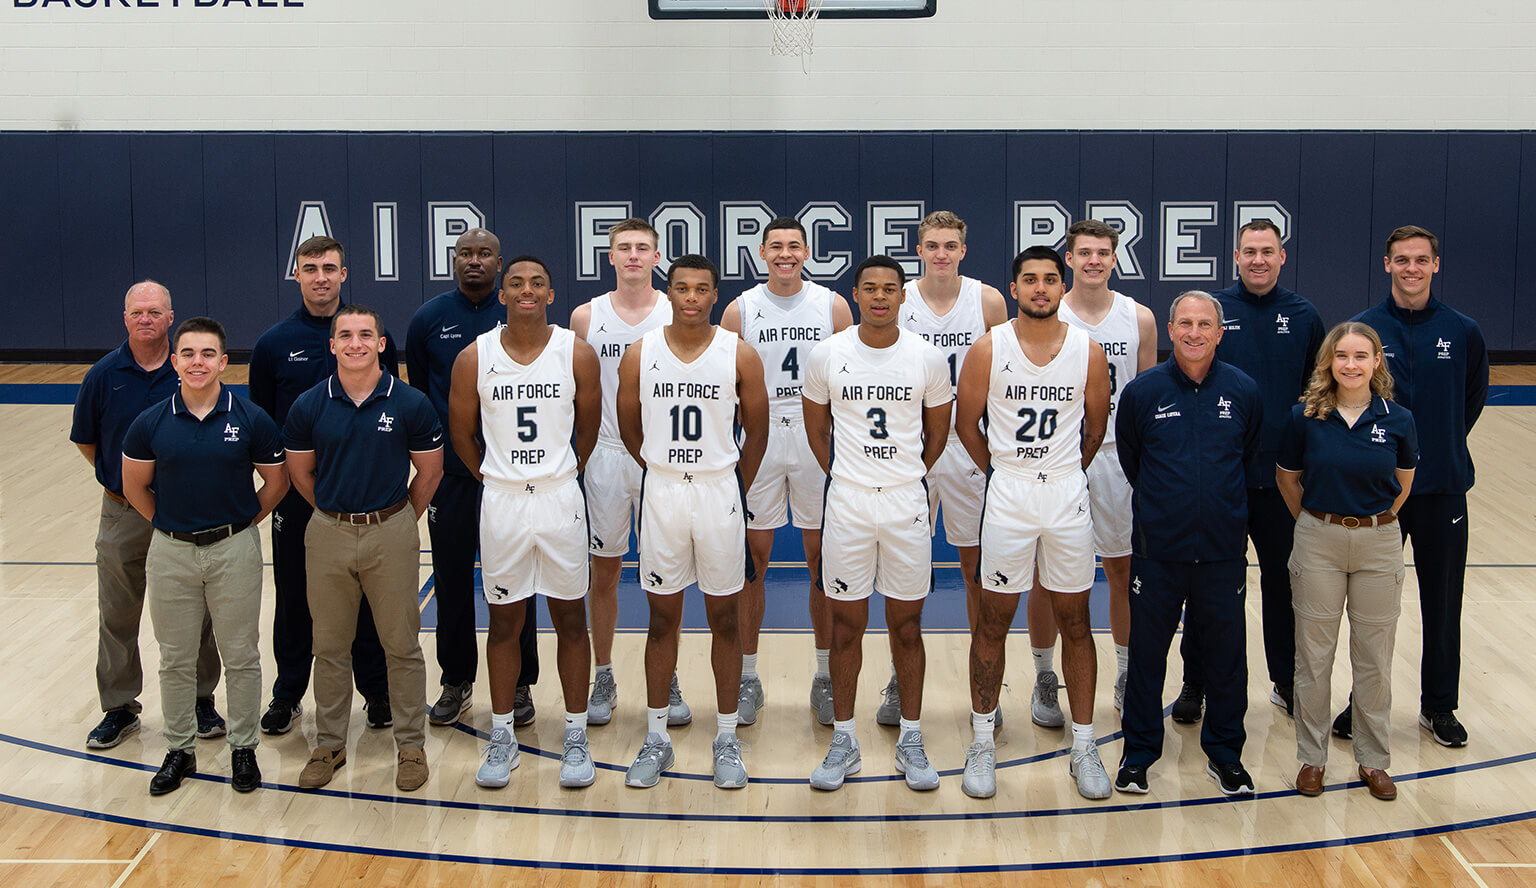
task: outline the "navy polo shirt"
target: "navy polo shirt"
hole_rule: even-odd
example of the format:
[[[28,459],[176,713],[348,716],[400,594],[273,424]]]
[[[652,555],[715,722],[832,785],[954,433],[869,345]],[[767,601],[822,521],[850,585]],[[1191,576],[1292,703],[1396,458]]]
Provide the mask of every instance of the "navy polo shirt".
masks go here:
[[[497,297],[499,288],[476,304],[458,288],[430,299],[414,314],[407,333],[405,357],[410,385],[428,396],[444,428],[449,426],[449,398],[453,365],[460,352],[478,336],[504,323],[506,310]],[[455,452],[450,441],[445,444],[444,469],[446,474],[470,477],[470,472]]]
[[[1317,352],[1325,336],[1325,329],[1317,310],[1307,299],[1279,285],[1263,296],[1254,295],[1240,282],[1213,294],[1221,304],[1224,312],[1223,335],[1216,357],[1244,372],[1258,385],[1264,408],[1264,420],[1258,448],[1248,466],[1247,486],[1251,488],[1271,488],[1275,486],[1274,465],[1283,440],[1291,406],[1296,403],[1312,376]]]
[[[435,412],[424,395],[387,373],[382,375],[374,391],[360,405],[354,404],[335,375],[302,394],[293,404],[283,431],[287,450],[316,453],[315,504],[320,510],[359,513],[379,510],[394,505],[407,497],[411,453],[436,451],[443,446],[444,434]]]
[[[261,409],[222,386],[218,404],[201,420],[187,410],[180,391],[142,412],[128,430],[123,445],[123,458],[156,464],[154,481],[156,508],[152,524],[159,530],[188,533],[252,520],[261,510],[252,479],[253,465],[281,465],[284,460],[283,442],[276,424]]]
[[[1305,404],[1295,404],[1288,421],[1287,432],[1277,464],[1278,468],[1301,472],[1302,508],[1348,516],[1364,517],[1387,511],[1401,490],[1395,475],[1395,469],[1414,469],[1418,461],[1417,435],[1412,414],[1402,406],[1375,396],[1352,428],[1336,411],[1325,418],[1305,417]]]
[[[1413,412],[1420,437],[1421,462],[1415,474],[1412,494],[1464,495],[1475,483],[1474,468],[1466,440],[1486,403],[1489,385],[1489,361],[1484,337],[1476,321],[1431,296],[1424,309],[1415,311],[1399,307],[1391,297],[1353,318],[1377,330],[1394,382],[1394,400]]]
[[[1197,562],[1246,558],[1247,491],[1245,466],[1258,446],[1263,408],[1258,386],[1246,373],[1221,361],[1214,361],[1203,382],[1192,381],[1171,358],[1139,375],[1124,387],[1115,418],[1116,452],[1133,490],[1133,553],[1141,557],[1174,562]]]
[[[336,372],[336,361],[329,346],[331,318],[313,316],[302,303],[294,313],[268,330],[260,337],[252,350],[249,367],[249,398],[272,417],[280,427],[284,425],[293,403],[301,395]],[[386,343],[380,358],[381,368],[391,374],[397,373],[398,359],[393,338],[386,329],[381,331]]]
[[[180,386],[168,353],[165,362],[156,370],[146,371],[138,367],[126,340],[122,346],[100,359],[87,373],[79,389],[74,411],[70,440],[76,444],[95,445],[95,471],[98,482],[107,490],[117,495],[122,495],[121,460],[124,436],[135,419],[148,407],[167,398]]]

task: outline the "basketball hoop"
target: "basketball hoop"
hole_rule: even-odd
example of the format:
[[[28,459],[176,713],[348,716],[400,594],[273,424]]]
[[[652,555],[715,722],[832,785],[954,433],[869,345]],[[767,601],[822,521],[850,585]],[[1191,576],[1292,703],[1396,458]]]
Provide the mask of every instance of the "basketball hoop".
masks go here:
[[[774,29],[772,53],[780,56],[797,55],[801,57],[803,71],[805,69],[806,57],[813,53],[813,38],[815,25],[824,0],[764,0],[767,15]]]

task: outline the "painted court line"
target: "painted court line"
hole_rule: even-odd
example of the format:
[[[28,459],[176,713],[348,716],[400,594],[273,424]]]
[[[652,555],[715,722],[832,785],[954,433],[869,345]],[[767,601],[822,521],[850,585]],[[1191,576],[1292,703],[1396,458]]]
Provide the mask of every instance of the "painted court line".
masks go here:
[[[1440,840],[1461,867],[1480,888],[1488,888],[1487,884],[1454,845],[1447,836],[1441,835]]]

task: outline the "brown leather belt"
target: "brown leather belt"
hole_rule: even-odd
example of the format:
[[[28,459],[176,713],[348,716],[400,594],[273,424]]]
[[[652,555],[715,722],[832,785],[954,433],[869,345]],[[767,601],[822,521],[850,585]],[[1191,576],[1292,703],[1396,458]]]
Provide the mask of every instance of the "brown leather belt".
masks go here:
[[[1398,518],[1394,513],[1386,512],[1377,515],[1361,517],[1349,516],[1343,516],[1312,509],[1305,510],[1319,520],[1349,528],[1380,526],[1395,522]]]
[[[386,519],[400,512],[410,504],[407,498],[385,508],[373,512],[355,513],[342,513],[319,509],[321,513],[342,523],[358,526],[381,523]]]
[[[104,488],[103,491],[107,498],[120,505],[126,505],[127,502],[125,497]]]
[[[175,540],[191,543],[198,547],[210,545],[224,540],[249,528],[252,522],[246,521],[190,533],[182,532],[161,531]]]

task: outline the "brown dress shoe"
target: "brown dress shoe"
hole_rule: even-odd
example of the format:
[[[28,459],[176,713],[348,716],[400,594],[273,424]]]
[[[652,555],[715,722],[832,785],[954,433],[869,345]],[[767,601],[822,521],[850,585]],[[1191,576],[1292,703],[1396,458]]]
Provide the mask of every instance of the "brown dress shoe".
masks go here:
[[[402,748],[398,755],[396,786],[403,791],[415,791],[427,782],[429,772],[424,752],[421,748]]]
[[[321,788],[330,782],[336,770],[346,763],[346,748],[342,747],[333,750],[318,746],[312,753],[308,762],[299,775],[299,787],[307,789]]]
[[[1359,776],[1366,783],[1372,796],[1380,800],[1389,801],[1396,799],[1397,793],[1394,783],[1386,771],[1380,769],[1368,768],[1362,765],[1359,769]]]
[[[1314,797],[1321,795],[1323,788],[1324,767],[1313,765],[1303,765],[1296,778],[1295,785],[1297,792],[1303,796]]]

